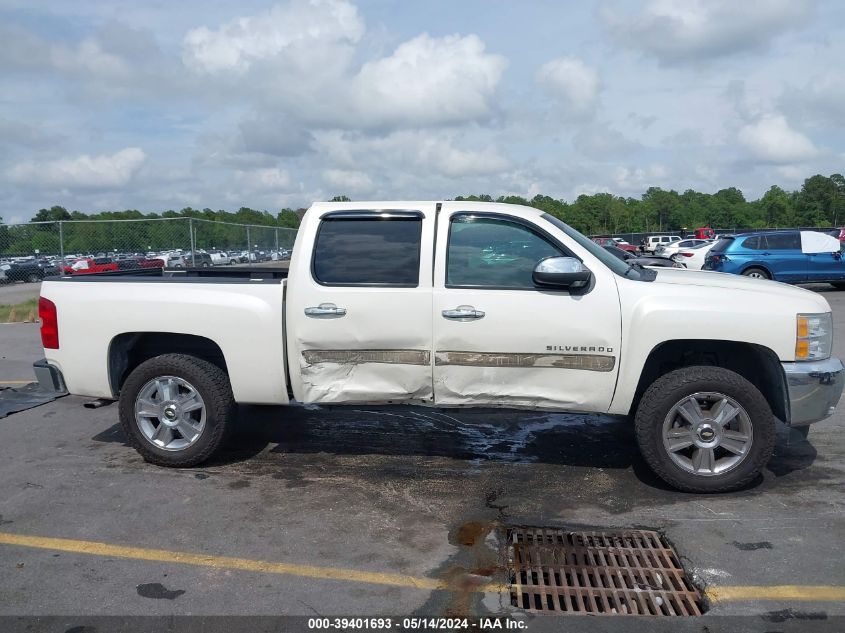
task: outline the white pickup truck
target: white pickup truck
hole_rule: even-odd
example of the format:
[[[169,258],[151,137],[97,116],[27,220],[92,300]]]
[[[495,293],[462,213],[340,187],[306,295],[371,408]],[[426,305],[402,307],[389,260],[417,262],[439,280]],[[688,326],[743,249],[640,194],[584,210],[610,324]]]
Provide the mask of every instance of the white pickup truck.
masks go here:
[[[440,407],[502,407],[630,415],[643,456],[659,476],[678,489],[702,493],[740,488],[756,478],[774,450],[775,417],[799,429],[831,415],[843,390],[843,363],[831,357],[832,319],[829,303],[818,294],[779,283],[711,272],[629,266],[556,218],[535,209],[514,205],[450,201],[317,203],[304,215],[287,275],[254,274],[248,269],[209,270],[172,276],[66,276],[44,281],[39,309],[46,358],[36,363],[36,374],[45,388],[119,402],[119,415],[126,436],[147,461],[166,466],[194,466],[213,456],[236,421],[236,403],[285,405],[293,402],[325,404],[402,403]]]

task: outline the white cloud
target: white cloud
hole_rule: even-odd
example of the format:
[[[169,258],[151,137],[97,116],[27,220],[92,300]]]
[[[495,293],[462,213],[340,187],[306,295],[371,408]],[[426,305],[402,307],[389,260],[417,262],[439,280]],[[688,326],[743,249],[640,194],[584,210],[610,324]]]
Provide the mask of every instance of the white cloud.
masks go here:
[[[214,30],[204,26],[190,30],[183,40],[183,62],[188,68],[199,73],[245,72],[255,63],[275,58],[284,63],[300,64],[306,61],[309,48],[316,57],[320,57],[320,48],[327,46],[356,44],[363,34],[364,25],[354,5],[344,0],[298,0],[288,4],[278,5],[261,14],[238,18]]]
[[[778,163],[783,163],[803,160],[814,157],[818,152],[810,139],[801,133],[791,128],[784,116],[776,114],[763,115],[755,122],[746,125],[740,129],[738,136],[740,143],[752,152],[755,157],[761,160]]]
[[[655,56],[662,61],[669,64],[698,59],[714,58],[763,47],[779,34],[804,24],[813,12],[814,2],[810,0],[757,0],[753,2],[730,0],[649,0],[636,16],[625,15],[607,8],[601,11],[601,16],[608,29],[624,44]]]
[[[110,155],[91,156],[86,154],[70,158],[63,158],[44,162],[26,161],[18,164],[10,169],[7,174],[10,180],[16,183],[49,187],[58,187],[90,189],[103,188],[117,188],[127,185],[143,164],[146,158],[144,151],[136,147],[129,147]]]
[[[668,171],[665,166],[658,164],[654,164],[644,167],[637,167],[633,168],[625,167],[618,167],[614,170],[613,179],[616,191],[643,193],[647,187],[661,184],[668,177]]]
[[[600,88],[600,81],[597,71],[593,68],[588,66],[581,60],[574,57],[566,57],[550,60],[539,68],[535,76],[537,83],[553,96],[563,100],[568,107],[575,113],[584,113],[593,110]]]
[[[507,63],[503,56],[486,53],[484,43],[475,35],[434,38],[425,33],[399,45],[390,56],[365,63],[353,79],[350,91],[355,108],[351,113],[360,124],[409,124],[418,125],[455,123],[484,118],[490,114],[492,97]]]
[[[286,170],[278,168],[261,168],[252,170],[238,170],[235,175],[238,181],[249,187],[262,190],[273,189],[286,189],[290,184],[290,174]]]
[[[339,195],[344,195],[348,193],[365,193],[373,190],[373,183],[370,177],[365,173],[360,171],[350,170],[329,169],[323,172],[323,179],[327,185],[337,190]]]
[[[335,130],[316,133],[314,147],[322,157],[346,168],[354,169],[363,165],[383,171],[403,170],[410,173],[433,174],[453,178],[499,173],[508,168],[509,162],[497,149],[489,144],[470,143],[461,135],[447,131],[401,130],[382,136],[372,137],[359,133],[348,133]]]

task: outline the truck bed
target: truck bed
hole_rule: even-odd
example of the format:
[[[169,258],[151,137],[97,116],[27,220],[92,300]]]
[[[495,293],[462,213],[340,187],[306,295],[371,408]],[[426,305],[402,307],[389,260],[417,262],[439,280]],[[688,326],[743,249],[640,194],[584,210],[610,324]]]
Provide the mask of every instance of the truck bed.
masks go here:
[[[45,349],[46,359],[63,371],[70,393],[101,398],[116,398],[123,347],[141,337],[152,350],[165,341],[188,349],[212,346],[213,356],[222,358],[231,379],[231,386],[237,401],[256,404],[284,404],[288,402],[284,341],[284,304],[287,270],[245,267],[220,270],[206,268],[175,271],[156,269],[70,275],[47,278],[42,285],[41,296],[57,305],[59,328],[59,349]]]

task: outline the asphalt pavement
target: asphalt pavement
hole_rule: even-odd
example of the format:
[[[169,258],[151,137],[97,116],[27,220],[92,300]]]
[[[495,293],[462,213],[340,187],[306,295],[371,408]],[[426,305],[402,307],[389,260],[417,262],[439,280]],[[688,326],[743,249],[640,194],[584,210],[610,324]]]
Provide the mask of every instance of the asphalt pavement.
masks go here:
[[[442,410],[392,407],[310,408],[241,407],[239,430],[220,459],[204,467],[176,471],[147,464],[126,443],[117,422],[117,406],[84,409],[85,398],[67,397],[0,421],[0,615],[367,615],[476,615],[513,613],[506,584],[502,530],[509,525],[555,526],[570,529],[659,529],[676,548],[690,575],[707,594],[709,611],[696,622],[715,631],[722,615],[744,616],[743,622],[778,631],[790,623],[807,626],[845,615],[845,573],[841,545],[845,537],[845,408],[812,428],[808,442],[781,426],[774,456],[762,477],[745,490],[723,495],[692,495],[671,490],[654,477],[639,457],[630,424],[616,417],[491,410]],[[36,325],[0,325],[0,381],[32,379],[31,362],[41,356]],[[823,289],[836,315],[835,354],[845,358],[845,293]]]
[[[33,283],[14,282],[8,283],[0,284],[0,305],[14,305],[39,296],[40,292],[41,283]]]

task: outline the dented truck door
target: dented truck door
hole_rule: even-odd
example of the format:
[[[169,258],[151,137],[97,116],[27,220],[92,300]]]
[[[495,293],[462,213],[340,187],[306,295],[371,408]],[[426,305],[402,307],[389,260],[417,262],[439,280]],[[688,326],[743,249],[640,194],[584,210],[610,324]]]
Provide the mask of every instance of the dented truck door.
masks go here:
[[[569,410],[602,411],[609,408],[616,382],[621,334],[620,304],[614,274],[604,266],[590,263],[577,243],[568,245],[563,233],[540,215],[504,205],[457,202],[444,203],[438,218],[433,308],[435,404],[440,405],[504,406]],[[533,284],[532,273],[538,260],[561,256],[573,256],[588,264],[594,276],[590,287],[579,291],[540,289]]]
[[[398,402],[430,403],[433,397],[431,367],[431,279],[434,203],[404,203],[386,208],[356,208],[354,204],[321,212],[319,203],[307,217],[299,232],[313,238],[302,241],[303,247],[293,253],[286,304],[288,353],[292,387],[296,400],[312,403]]]

